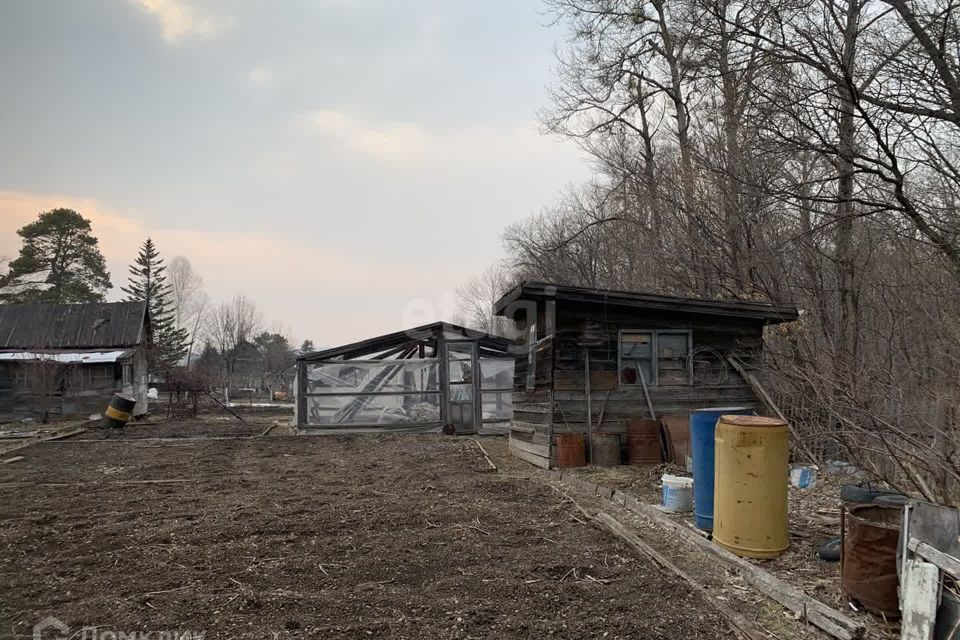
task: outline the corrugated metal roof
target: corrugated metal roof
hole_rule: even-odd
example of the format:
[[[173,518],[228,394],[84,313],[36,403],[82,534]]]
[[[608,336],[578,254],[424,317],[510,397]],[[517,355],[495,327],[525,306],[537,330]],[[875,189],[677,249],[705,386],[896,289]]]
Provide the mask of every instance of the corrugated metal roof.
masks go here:
[[[106,349],[135,347],[146,341],[146,302],[133,302],[73,304],[24,304],[0,305],[0,349]]]

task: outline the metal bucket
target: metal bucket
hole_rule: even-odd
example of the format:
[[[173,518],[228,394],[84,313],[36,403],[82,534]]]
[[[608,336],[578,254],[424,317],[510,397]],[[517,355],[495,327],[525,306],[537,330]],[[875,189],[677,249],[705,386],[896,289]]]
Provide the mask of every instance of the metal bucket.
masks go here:
[[[104,425],[115,428],[120,428],[124,427],[131,417],[132,412],[136,404],[136,399],[121,393],[115,393],[105,412]]]
[[[662,460],[661,449],[660,422],[656,420],[646,419],[634,419],[629,421],[627,437],[628,451],[628,464],[638,466],[659,464]]]
[[[619,434],[613,433],[596,432],[592,434],[592,445],[591,449],[592,457],[591,463],[598,466],[611,467],[620,465],[621,459],[621,440]]]
[[[579,433],[556,434],[556,442],[557,464],[558,468],[579,467],[586,465],[585,434]]]
[[[847,599],[860,604],[869,611],[891,618],[900,617],[898,594],[897,549],[899,537],[902,506],[857,505],[850,507],[845,517],[846,527],[842,557],[841,576],[842,591]]]

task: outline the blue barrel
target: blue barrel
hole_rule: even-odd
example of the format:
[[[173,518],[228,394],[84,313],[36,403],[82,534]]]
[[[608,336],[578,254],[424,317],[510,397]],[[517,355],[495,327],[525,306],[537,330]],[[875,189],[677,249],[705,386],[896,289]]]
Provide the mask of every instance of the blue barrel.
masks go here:
[[[695,527],[712,532],[714,507],[715,427],[721,415],[746,415],[753,414],[753,410],[745,407],[713,407],[700,409],[691,412],[689,421],[694,482],[694,505]]]

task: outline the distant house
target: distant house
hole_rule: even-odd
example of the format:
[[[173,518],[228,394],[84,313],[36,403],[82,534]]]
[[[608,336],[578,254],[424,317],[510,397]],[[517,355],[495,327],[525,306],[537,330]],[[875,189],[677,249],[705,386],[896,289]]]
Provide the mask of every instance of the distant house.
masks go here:
[[[227,382],[231,389],[252,389],[259,390],[264,387],[265,367],[264,357],[255,345],[247,341],[242,341],[233,349],[226,354],[225,359]]]
[[[122,392],[137,399],[134,415],[147,413],[147,349],[150,342],[150,324],[145,302],[120,302],[115,303],[63,304],[28,304],[0,305],[0,419],[34,418],[39,419],[78,418],[102,412],[115,392]]]

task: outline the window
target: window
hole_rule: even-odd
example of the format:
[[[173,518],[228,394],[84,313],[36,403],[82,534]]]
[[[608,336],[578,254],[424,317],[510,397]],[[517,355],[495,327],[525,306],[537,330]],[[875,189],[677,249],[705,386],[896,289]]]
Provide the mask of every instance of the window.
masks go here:
[[[620,334],[620,383],[631,385],[645,383],[649,385],[654,384],[653,371],[653,340],[654,336],[653,332],[625,331]]]
[[[686,331],[676,332],[658,331],[656,335],[657,365],[657,373],[656,380],[658,385],[687,385],[691,383],[691,372],[689,364],[690,344],[690,334]]]
[[[13,371],[13,380],[15,388],[21,390],[27,389],[28,385],[28,379],[27,368],[24,366],[16,366]]]
[[[112,386],[115,379],[114,364],[96,364],[94,365],[81,365],[86,371],[86,386],[95,388]]]
[[[690,366],[690,358],[691,336],[689,331],[666,330],[662,331],[642,330],[620,331],[619,352],[620,385],[640,385],[644,383],[650,386],[691,385]]]

